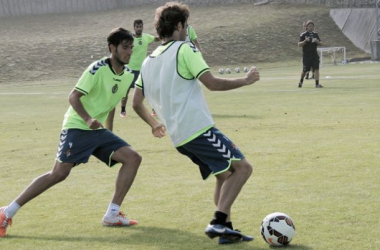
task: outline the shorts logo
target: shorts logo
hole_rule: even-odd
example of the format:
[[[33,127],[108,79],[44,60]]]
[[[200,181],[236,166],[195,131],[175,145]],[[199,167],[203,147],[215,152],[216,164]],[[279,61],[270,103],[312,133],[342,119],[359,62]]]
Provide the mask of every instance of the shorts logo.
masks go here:
[[[118,84],[115,84],[112,89],[112,93],[115,94],[118,90]]]
[[[71,154],[70,148],[68,150],[67,148],[65,155],[66,153],[66,157],[69,157]]]
[[[65,155],[66,153],[66,157],[69,157],[71,154],[71,149],[73,145],[73,143],[71,142],[69,142],[69,148],[67,149]]]
[[[221,155],[225,158],[230,159],[231,157],[231,153],[229,149],[217,138],[215,134],[214,134],[210,131],[206,132],[208,133],[203,134],[203,136],[207,137],[207,140],[212,143],[213,147],[219,152],[223,154]]]

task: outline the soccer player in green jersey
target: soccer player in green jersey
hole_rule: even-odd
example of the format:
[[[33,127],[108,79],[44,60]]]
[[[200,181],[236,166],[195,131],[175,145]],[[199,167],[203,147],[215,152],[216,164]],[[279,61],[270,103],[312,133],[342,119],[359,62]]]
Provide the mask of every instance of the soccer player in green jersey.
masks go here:
[[[123,226],[136,225],[137,221],[128,219],[119,209],[134,180],[141,162],[141,156],[126,142],[114,134],[109,130],[104,128],[104,123],[111,129],[115,107],[125,94],[133,79],[133,75],[129,68],[125,66],[129,61],[133,48],[133,37],[130,32],[122,28],[113,29],[107,38],[109,50],[111,54],[109,58],[104,58],[93,63],[84,71],[81,77],[69,95],[70,106],[65,115],[58,150],[53,169],[49,172],[38,177],[8,206],[0,207],[0,237],[6,236],[7,227],[12,224],[12,219],[19,209],[28,202],[56,184],[66,179],[73,167],[88,162],[89,157],[93,155],[110,167],[117,163],[122,164],[116,180],[115,191],[111,202],[102,220],[103,226]]]
[[[194,29],[191,25],[188,25],[187,28],[187,33],[185,41],[191,42],[196,46],[198,50],[202,52],[200,45],[198,41],[198,38],[196,33]]]
[[[133,53],[130,60],[128,66],[132,71],[134,78],[133,82],[130,87],[127,91],[125,96],[121,102],[121,110],[120,117],[126,117],[126,105],[128,100],[128,96],[130,89],[135,87],[135,83],[140,73],[141,66],[146,56],[147,56],[148,46],[150,43],[159,41],[160,38],[149,34],[143,33],[143,22],[140,18],[134,21],[134,28],[135,34],[133,34],[134,38],[134,44]]]
[[[256,68],[252,67],[244,77],[232,79],[214,77],[198,49],[191,43],[185,42],[187,22],[189,14],[188,6],[177,2],[169,2],[156,10],[155,25],[157,31],[163,43],[144,61],[139,78],[137,81],[133,99],[133,107],[136,112],[145,122],[151,126],[154,136],[163,137],[167,131],[174,147],[182,154],[189,157],[191,161],[198,165],[203,179],[205,179],[212,174],[216,176],[216,187],[214,193],[214,200],[216,207],[214,217],[204,231],[210,238],[219,237],[219,243],[222,244],[253,240],[252,236],[246,236],[233,228],[230,215],[232,205],[252,172],[252,167],[235,144],[216,128],[202,90],[202,84],[212,91],[230,90],[252,84],[259,80],[260,76]],[[163,125],[151,117],[143,102],[145,98],[156,111],[159,118]]]

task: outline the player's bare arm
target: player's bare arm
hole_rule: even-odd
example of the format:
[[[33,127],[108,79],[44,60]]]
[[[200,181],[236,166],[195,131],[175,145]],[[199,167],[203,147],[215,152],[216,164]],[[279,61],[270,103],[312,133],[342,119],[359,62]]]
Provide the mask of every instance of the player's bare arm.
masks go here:
[[[298,42],[298,46],[301,47],[305,45],[306,43],[310,41],[310,38],[309,37],[305,37],[305,40],[301,42]]]
[[[204,53],[205,52],[201,49],[200,44],[199,44],[197,39],[193,40],[192,43],[196,46],[199,51]]]
[[[104,127],[100,122],[95,119],[92,118],[84,108],[84,107],[80,99],[84,94],[74,89],[73,90],[69,96],[69,102],[73,108],[84,121],[85,121],[89,128],[93,129],[93,130],[97,129],[101,127],[103,128]]]
[[[136,113],[152,128],[152,134],[156,137],[160,138],[164,136],[165,136],[165,126],[161,123],[157,122],[157,120],[151,116],[150,112],[148,110],[145,106],[143,102],[144,100],[145,99],[141,89],[137,88],[136,88],[134,92],[133,101],[132,106]]]
[[[240,78],[228,79],[230,78],[222,78],[216,77],[210,72],[205,72],[199,79],[209,90],[214,91],[223,91],[230,90],[242,87],[243,86],[250,85],[254,83],[260,79],[260,75],[256,67],[251,67],[251,68],[244,77]]]

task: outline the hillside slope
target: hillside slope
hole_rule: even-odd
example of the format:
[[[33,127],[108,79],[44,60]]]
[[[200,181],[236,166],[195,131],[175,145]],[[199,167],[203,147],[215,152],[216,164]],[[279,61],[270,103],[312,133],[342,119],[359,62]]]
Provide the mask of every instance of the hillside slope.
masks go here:
[[[36,80],[49,78],[70,77],[78,78],[83,70],[94,60],[107,55],[106,36],[113,27],[120,26],[132,30],[133,20],[140,18],[144,20],[145,33],[155,34],[152,23],[156,6],[149,5],[143,7],[96,12],[0,18],[0,32],[2,36],[1,41],[0,82],[4,84],[20,81]],[[317,30],[326,46],[343,46],[347,48],[348,58],[369,56],[354,46],[342,33],[329,16],[329,9],[324,7],[303,5],[275,4],[256,6],[252,4],[233,4],[220,6],[191,6],[191,16],[189,22],[195,29],[204,52],[204,56],[211,67],[219,66],[281,62],[279,63],[299,62],[301,55],[300,49],[297,44],[303,21],[311,19],[315,22]],[[159,44],[151,45],[151,50]]]

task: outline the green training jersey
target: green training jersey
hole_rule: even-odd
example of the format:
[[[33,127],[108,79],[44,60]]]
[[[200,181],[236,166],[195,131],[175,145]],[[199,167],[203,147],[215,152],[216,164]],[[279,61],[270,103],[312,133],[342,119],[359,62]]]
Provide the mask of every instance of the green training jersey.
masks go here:
[[[192,41],[197,40],[197,36],[195,31],[193,27],[189,25],[188,25],[187,29],[187,33],[185,41],[190,41],[190,42]]]
[[[115,74],[110,63],[110,58],[104,58],[93,63],[83,72],[74,89],[84,94],[80,99],[85,109],[91,117],[97,120],[104,125],[107,119],[109,112],[114,109],[117,104],[121,101],[127,91],[133,80],[134,76],[126,65],[124,71],[119,75]],[[65,115],[63,123],[63,129],[67,129],[74,128],[86,130],[91,130],[83,119],[78,115],[71,105]]]
[[[140,37],[134,37],[133,48],[133,52],[128,65],[129,68],[136,71],[140,71],[142,63],[146,57],[148,49],[148,45],[153,42],[154,42],[155,38],[153,35],[143,33]]]

